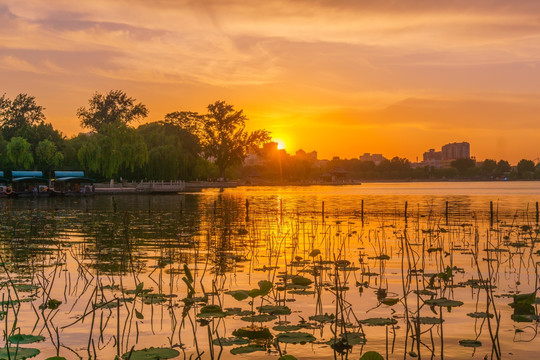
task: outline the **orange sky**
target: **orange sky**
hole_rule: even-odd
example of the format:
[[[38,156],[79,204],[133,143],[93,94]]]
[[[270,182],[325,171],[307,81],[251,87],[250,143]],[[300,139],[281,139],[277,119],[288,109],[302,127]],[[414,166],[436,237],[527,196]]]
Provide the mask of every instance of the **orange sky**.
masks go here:
[[[204,111],[206,105],[217,100],[225,100],[244,110],[250,119],[249,128],[266,128],[287,145],[287,150],[318,150],[320,157],[356,157],[365,152],[404,156],[413,161],[429,148],[439,148],[447,142],[470,141],[472,154],[479,158],[503,158],[515,163],[522,158],[537,159],[540,155],[540,2],[531,0],[509,1],[456,0],[452,2],[385,0],[268,0],[257,2],[246,0],[142,1],[0,0],[0,92],[12,98],[21,91],[33,95],[45,107],[48,121],[69,136],[81,131],[75,114],[77,107],[84,106],[93,92],[121,89],[150,108],[149,121],[161,120],[165,113],[180,110]]]

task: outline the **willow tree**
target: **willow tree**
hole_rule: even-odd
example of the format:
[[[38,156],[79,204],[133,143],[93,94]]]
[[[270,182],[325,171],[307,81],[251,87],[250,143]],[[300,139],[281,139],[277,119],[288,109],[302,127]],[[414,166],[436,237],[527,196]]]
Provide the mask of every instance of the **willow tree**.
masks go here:
[[[143,138],[138,133],[135,129],[122,124],[113,123],[102,125],[100,133],[91,134],[87,140],[81,147],[78,152],[78,158],[80,163],[84,168],[99,174],[107,178],[111,178],[117,176],[121,170],[125,169],[131,171],[146,164],[148,160],[148,150]]]
[[[54,142],[46,139],[39,142],[36,147],[35,151],[36,155],[36,164],[39,168],[44,169],[49,176],[51,175],[50,173],[53,169],[53,168],[61,166],[64,159],[64,155],[57,148]]]
[[[144,140],[130,124],[131,122],[145,118],[149,112],[143,103],[136,103],[135,99],[130,97],[124,92],[120,90],[114,90],[104,95],[96,92],[89,101],[88,108],[82,107],[77,110],[77,115],[81,121],[81,125],[92,130],[87,140],[78,151],[78,159],[82,166],[107,178],[118,176],[121,170],[128,170],[132,172],[135,168],[145,165],[148,160],[148,151]]]
[[[13,137],[8,143],[6,147],[6,154],[9,161],[16,167],[22,167],[26,169],[33,165],[34,161],[30,145],[27,140],[21,137]]]
[[[270,140],[270,133],[265,130],[256,130],[252,132],[245,131],[245,124],[248,119],[244,114],[242,110],[235,110],[233,105],[228,104],[224,101],[218,101],[207,106],[208,112],[204,115],[192,112],[176,112],[167,114],[164,120],[186,129],[198,136],[205,157],[213,160],[218,169],[221,178],[225,178],[225,173],[227,169],[235,165],[241,164],[249,151],[257,148],[262,144]]]

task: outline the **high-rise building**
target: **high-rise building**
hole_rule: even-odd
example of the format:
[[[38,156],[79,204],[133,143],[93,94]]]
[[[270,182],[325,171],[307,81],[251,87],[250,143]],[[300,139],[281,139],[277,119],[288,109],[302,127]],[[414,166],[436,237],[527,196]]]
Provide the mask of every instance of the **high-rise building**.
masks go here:
[[[385,157],[381,154],[375,154],[365,153],[359,157],[359,160],[362,161],[371,161],[375,163],[375,165],[378,165],[385,160]]]
[[[470,144],[467,142],[462,142],[460,143],[451,143],[447,144],[442,147],[442,160],[470,159]]]

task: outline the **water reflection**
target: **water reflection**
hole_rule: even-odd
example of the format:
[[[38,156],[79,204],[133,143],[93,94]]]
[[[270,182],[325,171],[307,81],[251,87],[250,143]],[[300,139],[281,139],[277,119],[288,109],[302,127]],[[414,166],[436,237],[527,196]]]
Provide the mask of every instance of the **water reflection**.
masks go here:
[[[249,357],[265,358],[287,353],[303,358],[358,358],[363,351],[376,350],[388,358],[425,357],[455,359],[473,356],[505,359],[509,353],[522,357],[533,356],[539,343],[537,338],[538,226],[535,220],[534,196],[524,197],[518,185],[515,197],[506,189],[498,199],[475,194],[479,187],[470,187],[470,194],[431,194],[433,186],[422,194],[417,185],[401,196],[386,183],[379,188],[322,187],[304,188],[247,188],[170,196],[127,196],[3,201],[2,205],[0,252],[4,269],[2,276],[3,316],[8,316],[4,331],[45,336],[45,341],[23,346],[41,349],[43,358],[59,354],[69,357],[107,359],[151,344],[176,349],[193,358],[229,358],[233,356],[225,340],[241,329],[258,329],[270,337],[257,340],[235,336],[234,351],[254,351]],[[494,201],[493,224],[488,202]],[[254,296],[243,299],[242,290]]]

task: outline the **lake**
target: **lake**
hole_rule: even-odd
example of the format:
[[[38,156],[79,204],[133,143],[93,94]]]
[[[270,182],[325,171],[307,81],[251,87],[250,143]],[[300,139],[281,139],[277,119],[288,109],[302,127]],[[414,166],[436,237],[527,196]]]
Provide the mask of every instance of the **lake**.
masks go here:
[[[415,182],[407,183],[368,183],[352,186],[244,187],[169,195],[125,195],[76,198],[0,199],[1,297],[0,326],[10,339],[12,355],[37,354],[39,360],[58,355],[67,359],[112,359],[118,354],[137,359],[137,350],[152,347],[162,348],[162,358],[168,353],[187,359],[276,359],[287,353],[300,359],[358,358],[367,351],[376,351],[388,359],[432,358],[436,359],[535,358],[540,344],[538,337],[538,288],[540,261],[537,203],[540,199],[540,182]]]

